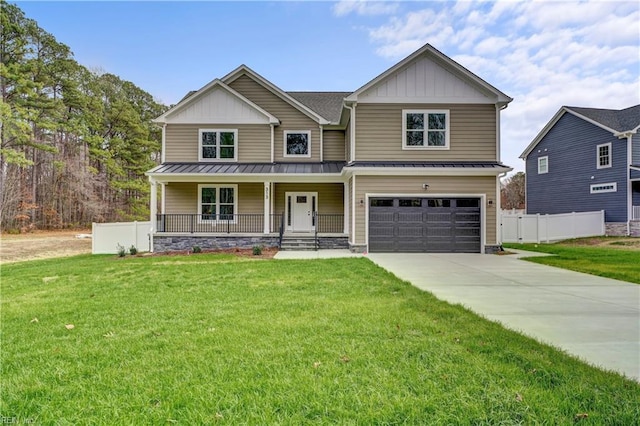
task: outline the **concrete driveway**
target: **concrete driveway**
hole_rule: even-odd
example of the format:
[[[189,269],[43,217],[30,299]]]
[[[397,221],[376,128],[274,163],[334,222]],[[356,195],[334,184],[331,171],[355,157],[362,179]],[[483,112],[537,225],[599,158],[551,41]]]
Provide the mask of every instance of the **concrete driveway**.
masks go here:
[[[519,331],[540,341],[559,347],[591,364],[622,373],[636,380],[640,380],[640,285],[623,282],[536,264],[521,260],[518,255],[442,254],[393,254],[371,253],[366,256],[375,263],[419,288],[430,292],[440,299],[456,304],[460,304],[487,318],[501,323],[508,328]]]

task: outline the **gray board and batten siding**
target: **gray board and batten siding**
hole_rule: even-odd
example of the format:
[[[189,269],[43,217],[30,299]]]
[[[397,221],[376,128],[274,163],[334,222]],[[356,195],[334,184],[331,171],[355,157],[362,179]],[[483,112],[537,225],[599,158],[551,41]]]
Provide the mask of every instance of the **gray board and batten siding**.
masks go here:
[[[627,143],[626,139],[618,139],[608,131],[566,112],[548,132],[526,158],[526,206],[528,214],[558,214],[562,213],[595,211],[605,209],[605,222],[627,222],[627,186],[628,182]],[[597,169],[597,145],[611,143],[612,167]],[[617,183],[617,192],[590,194],[590,187],[594,184],[613,183]],[[538,174],[538,158],[548,156],[548,173]]]

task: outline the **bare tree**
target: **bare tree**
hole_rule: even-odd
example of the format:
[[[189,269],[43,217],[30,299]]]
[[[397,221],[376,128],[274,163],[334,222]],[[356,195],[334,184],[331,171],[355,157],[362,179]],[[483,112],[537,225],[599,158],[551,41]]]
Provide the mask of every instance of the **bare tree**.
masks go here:
[[[501,186],[501,204],[503,209],[524,209],[525,205],[525,172],[519,172],[504,180]]]

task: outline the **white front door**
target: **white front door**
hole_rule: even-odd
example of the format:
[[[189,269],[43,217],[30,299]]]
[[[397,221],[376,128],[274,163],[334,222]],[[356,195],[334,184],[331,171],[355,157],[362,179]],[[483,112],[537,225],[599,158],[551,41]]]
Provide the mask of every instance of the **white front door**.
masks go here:
[[[288,226],[287,228],[293,232],[310,232],[314,230],[313,218],[313,214],[316,208],[317,193],[299,193],[287,193],[286,199],[288,204],[288,209],[289,217],[287,221]]]

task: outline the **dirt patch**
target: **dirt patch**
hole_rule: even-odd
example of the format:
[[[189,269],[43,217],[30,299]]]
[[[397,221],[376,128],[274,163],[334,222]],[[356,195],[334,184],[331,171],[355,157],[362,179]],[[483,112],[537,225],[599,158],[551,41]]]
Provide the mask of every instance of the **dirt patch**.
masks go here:
[[[90,238],[77,238],[76,236],[80,234],[91,234],[90,230],[77,230],[73,231],[36,231],[31,233],[14,235],[10,234],[2,234],[0,237],[0,264],[19,262],[32,260],[71,256],[81,254],[90,254],[92,245]]]
[[[627,250],[636,250],[640,251],[640,238],[630,237],[591,237],[589,238],[584,238],[566,241],[558,243],[559,245],[568,246],[582,246],[620,249]]]

